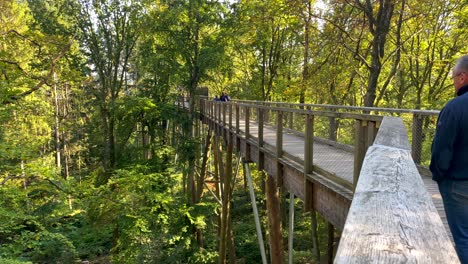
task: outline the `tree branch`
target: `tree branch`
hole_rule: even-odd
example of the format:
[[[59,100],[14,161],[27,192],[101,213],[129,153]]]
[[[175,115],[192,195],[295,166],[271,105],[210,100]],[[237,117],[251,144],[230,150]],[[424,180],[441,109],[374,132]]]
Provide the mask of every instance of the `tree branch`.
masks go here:
[[[45,84],[47,83],[47,82],[52,76],[54,72],[55,66],[60,59],[67,53],[73,43],[74,39],[74,36],[67,44],[61,52],[52,60],[50,69],[47,75],[40,80],[38,84],[37,84],[32,88],[20,94],[11,96],[7,99],[2,101],[3,106],[4,105],[12,103],[36,91]],[[18,64],[17,67],[21,68]]]

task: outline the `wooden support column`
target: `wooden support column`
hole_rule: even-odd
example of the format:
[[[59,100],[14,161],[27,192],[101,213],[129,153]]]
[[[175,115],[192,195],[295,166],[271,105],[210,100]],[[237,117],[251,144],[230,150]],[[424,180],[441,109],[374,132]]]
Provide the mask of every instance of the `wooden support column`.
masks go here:
[[[317,215],[315,210],[313,207],[313,183],[307,179],[307,175],[313,173],[313,150],[314,128],[314,115],[308,114],[306,116],[306,130],[305,139],[304,162],[304,186],[305,190],[304,211],[311,211],[312,231],[312,241],[313,247],[312,251],[315,257],[318,262],[320,261],[320,252],[318,239],[317,222]],[[310,109],[310,105],[306,108]]]
[[[354,161],[353,184],[353,188],[355,188],[357,184],[360,172],[365,155],[366,150],[367,134],[367,126],[368,122],[364,120],[356,120],[355,125],[355,133],[354,156]]]
[[[412,157],[414,161],[417,165],[421,163],[422,141],[422,132],[423,118],[421,115],[417,114],[413,114],[412,136],[412,146],[411,151]]]
[[[335,230],[334,226],[330,223],[328,223],[328,239],[327,258],[327,262],[328,264],[332,264],[333,263],[334,253],[334,230]]]
[[[270,251],[270,263],[275,264],[283,264],[283,256],[282,229],[281,218],[280,203],[279,190],[273,177],[267,174],[266,186],[266,190],[268,222],[269,231]]]
[[[311,219],[312,237],[312,245],[313,247],[312,252],[314,256],[317,261],[317,263],[320,263],[321,256],[319,246],[318,233],[317,214],[315,210],[313,209],[310,211],[311,215]]]
[[[278,186],[281,187],[283,186],[283,168],[282,164],[280,161],[281,157],[282,159],[283,151],[283,114],[280,110],[277,113],[277,117],[276,124],[277,122],[276,141],[276,155],[277,161],[276,159],[277,169],[277,173],[276,178]]]
[[[304,175],[305,197],[304,206],[306,211],[310,211],[312,208],[312,191],[313,187],[311,182],[307,180],[307,174],[311,174],[313,171],[313,149],[314,127],[314,115],[308,114],[306,116],[306,131],[305,135],[304,158]]]

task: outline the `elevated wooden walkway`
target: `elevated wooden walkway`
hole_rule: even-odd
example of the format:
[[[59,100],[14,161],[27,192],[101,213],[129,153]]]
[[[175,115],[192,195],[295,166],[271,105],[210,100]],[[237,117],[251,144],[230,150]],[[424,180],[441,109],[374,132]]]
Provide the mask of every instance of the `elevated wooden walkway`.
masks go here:
[[[279,187],[282,187],[304,201],[306,210],[314,209],[338,229],[343,230],[366,151],[372,144],[384,116],[374,113],[385,114],[405,113],[410,115],[412,140],[411,153],[417,163],[421,162],[422,150],[423,118],[435,118],[438,113],[434,111],[401,110],[378,108],[369,108],[290,104],[243,101],[227,102],[216,102],[203,98],[195,102],[202,121],[230,142],[234,144],[244,157],[256,163],[261,170],[274,177]],[[346,120],[353,123],[351,131],[352,145],[340,143],[336,141],[315,136],[314,124],[317,125],[317,117],[329,118],[331,127],[336,120]],[[427,176],[421,176],[425,186],[445,227],[446,232],[450,234],[437,184]],[[428,171],[420,166],[422,172]]]

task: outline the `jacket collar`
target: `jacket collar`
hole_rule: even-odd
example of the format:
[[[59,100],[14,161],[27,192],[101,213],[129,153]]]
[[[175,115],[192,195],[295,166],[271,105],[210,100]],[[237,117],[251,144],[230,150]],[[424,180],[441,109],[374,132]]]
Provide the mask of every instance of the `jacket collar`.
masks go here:
[[[467,91],[468,93],[468,85],[465,85],[461,87],[457,92],[457,96],[460,96],[466,93]]]

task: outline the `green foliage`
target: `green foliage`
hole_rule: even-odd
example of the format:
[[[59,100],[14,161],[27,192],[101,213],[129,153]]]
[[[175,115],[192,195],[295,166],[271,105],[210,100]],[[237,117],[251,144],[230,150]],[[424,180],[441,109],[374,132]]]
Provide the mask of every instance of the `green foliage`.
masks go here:
[[[1,258],[14,258],[22,260],[30,260],[36,263],[69,263],[76,260],[77,254],[76,250],[71,241],[67,239],[64,235],[47,231],[43,225],[39,222],[37,217],[29,216],[21,213],[13,212],[9,210],[0,209],[0,219],[1,223],[0,230],[1,243],[0,254]]]
[[[72,263],[79,260],[103,259],[120,263],[216,263],[218,256],[217,219],[219,207],[215,200],[204,194],[200,203],[188,206],[184,175],[188,174],[198,160],[201,140],[192,133],[196,116],[176,108],[173,102],[181,95],[192,95],[196,88],[204,85],[212,95],[226,90],[236,98],[353,105],[362,105],[368,90],[373,36],[360,1],[328,1],[323,8],[317,8],[312,1],[256,0],[235,2],[198,0],[158,1],[76,0],[30,1],[0,1],[0,124],[0,263]],[[382,66],[376,85],[376,104],[387,107],[410,108],[440,108],[453,94],[448,74],[455,58],[467,52],[463,40],[467,38],[467,3],[458,1],[395,1],[395,11],[381,56]],[[260,257],[249,199],[244,192],[234,194],[232,214],[237,256],[247,263],[259,263]],[[296,222],[295,259],[299,262],[311,262],[310,220],[307,214],[298,214]],[[338,120],[337,142],[352,144],[353,121]],[[423,163],[428,161],[435,120],[424,120]],[[328,137],[330,121],[326,118],[315,118],[315,136]],[[324,251],[326,241],[324,220],[319,218],[319,240]],[[204,246],[199,248],[194,235],[196,229],[203,232]],[[304,119],[295,116],[295,130],[305,130]],[[266,226],[265,212],[260,210],[264,231]],[[378,2],[372,2],[372,10],[379,10]],[[255,182],[261,182],[259,175],[253,172]],[[256,193],[261,193],[259,184],[255,184]],[[264,198],[260,195],[257,202],[262,205]],[[400,13],[404,22],[399,26]]]

